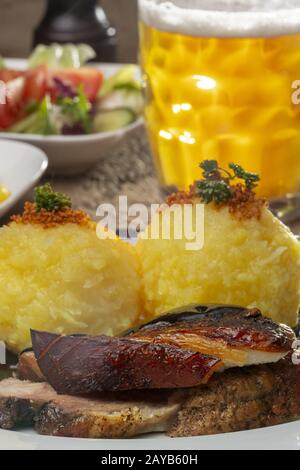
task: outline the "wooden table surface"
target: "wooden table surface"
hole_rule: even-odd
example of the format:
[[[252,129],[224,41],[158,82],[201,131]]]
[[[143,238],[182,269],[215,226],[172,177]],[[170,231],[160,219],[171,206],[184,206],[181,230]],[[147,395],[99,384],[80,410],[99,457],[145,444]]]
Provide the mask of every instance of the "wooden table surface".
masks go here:
[[[111,203],[118,209],[118,199],[120,195],[126,195],[128,198],[128,204],[141,203],[148,205],[163,202],[162,196],[154,168],[146,136],[144,129],[133,138],[123,144],[122,146],[112,153],[107,155],[107,158],[85,174],[70,178],[66,177],[61,177],[50,173],[44,177],[43,182],[50,181],[55,190],[64,192],[70,195],[72,199],[74,207],[79,207],[89,213],[95,219],[97,207],[103,203]],[[31,200],[33,197],[33,192],[29,192],[25,197],[4,219],[0,220],[1,224],[6,223],[12,213],[21,212],[25,200]],[[291,227],[295,234],[300,234],[300,216],[299,221],[292,224]]]
[[[144,129],[138,134],[112,153],[107,155],[106,159],[102,161],[95,167],[85,174],[71,178],[58,176],[50,173],[43,178],[43,181],[50,181],[55,189],[55,190],[64,192],[70,195],[72,199],[74,207],[78,207],[83,209],[95,218],[97,207],[103,203],[113,203],[117,208],[119,195],[126,195],[128,198],[128,204],[139,203],[143,203],[148,206],[152,203],[157,203],[162,201],[159,185],[155,173]],[[21,211],[25,200],[30,200],[34,196],[31,190],[24,198],[0,223],[5,223],[11,214]]]

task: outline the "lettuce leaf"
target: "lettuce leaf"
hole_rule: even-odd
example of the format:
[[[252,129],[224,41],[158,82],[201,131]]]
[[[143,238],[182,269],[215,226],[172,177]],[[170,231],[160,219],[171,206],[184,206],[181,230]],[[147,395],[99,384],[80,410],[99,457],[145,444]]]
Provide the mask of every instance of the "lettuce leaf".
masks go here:
[[[52,105],[49,97],[45,97],[43,101],[37,106],[37,110],[17,123],[9,129],[9,132],[27,134],[47,135],[51,135],[56,134],[54,127],[51,123],[51,119]]]
[[[123,87],[129,88],[140,91],[141,90],[141,86],[140,82],[136,78],[138,69],[136,65],[130,64],[123,67],[116,73],[107,79],[105,81],[100,91],[99,96],[101,98],[108,96],[110,93],[119,88],[125,88]]]
[[[28,60],[28,66],[33,69],[39,65],[47,65],[48,67],[53,69],[58,68],[73,68],[77,69],[83,66],[90,60],[94,59],[96,55],[95,51],[89,45],[83,44],[76,45],[71,43],[62,45],[60,44],[54,43],[49,46],[39,45],[33,51]]]

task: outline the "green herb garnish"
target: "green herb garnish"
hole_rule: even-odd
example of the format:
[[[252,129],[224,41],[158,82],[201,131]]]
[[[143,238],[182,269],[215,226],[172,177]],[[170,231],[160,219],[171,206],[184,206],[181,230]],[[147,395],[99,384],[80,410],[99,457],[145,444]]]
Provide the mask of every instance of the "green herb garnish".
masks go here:
[[[236,177],[244,181],[246,188],[251,190],[255,188],[258,184],[260,180],[260,179],[259,175],[255,174],[256,173],[247,172],[239,165],[230,162],[229,167],[232,171],[233,170],[235,177]]]
[[[83,89],[83,85],[79,85],[77,92],[77,96],[75,98],[63,97],[58,97],[57,103],[61,108],[62,114],[70,118],[73,124],[81,124],[83,128],[86,133],[91,133],[92,129],[91,105],[86,96]]]
[[[203,202],[207,204],[213,202],[220,204],[227,201],[231,198],[231,192],[229,187],[225,181],[210,180],[205,180],[197,182],[197,191],[202,196]]]
[[[228,164],[229,170],[219,167],[217,160],[205,160],[200,164],[200,168],[203,170],[202,174],[204,179],[196,182],[195,184],[196,194],[200,196],[204,203],[209,203],[213,202],[217,204],[221,204],[227,202],[233,198],[233,188],[232,183],[237,183],[240,179],[240,183],[245,190],[252,191],[254,190],[261,178],[256,174],[249,172],[247,172],[239,165],[232,163]]]
[[[215,160],[205,160],[200,164],[200,168],[203,170],[203,176],[205,179],[209,179],[216,176],[217,172],[219,175],[219,171],[218,162]]]
[[[54,192],[52,187],[50,183],[46,183],[45,185],[35,188],[35,202],[37,211],[44,209],[50,212],[58,212],[71,207],[71,198],[64,194],[58,192]]]

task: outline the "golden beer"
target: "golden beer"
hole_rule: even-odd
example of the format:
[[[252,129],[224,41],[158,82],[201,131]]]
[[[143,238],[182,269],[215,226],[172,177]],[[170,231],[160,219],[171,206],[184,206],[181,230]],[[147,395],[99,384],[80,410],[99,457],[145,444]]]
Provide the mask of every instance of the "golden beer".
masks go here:
[[[145,113],[151,145],[162,186],[184,189],[200,176],[199,162],[204,159],[217,159],[224,167],[231,161],[241,164],[245,169],[259,173],[262,179],[259,190],[262,195],[272,198],[300,191],[300,105],[293,103],[293,83],[300,78],[300,8],[296,8],[297,0],[268,1],[239,1],[240,11],[227,12],[228,2],[219,0],[217,5],[224,4],[224,9],[214,13],[208,9],[215,1],[195,0],[166,2],[158,0],[140,0],[140,26],[141,60],[146,86],[146,96],[147,100]],[[254,2],[256,11],[243,10],[243,6],[248,8]]]

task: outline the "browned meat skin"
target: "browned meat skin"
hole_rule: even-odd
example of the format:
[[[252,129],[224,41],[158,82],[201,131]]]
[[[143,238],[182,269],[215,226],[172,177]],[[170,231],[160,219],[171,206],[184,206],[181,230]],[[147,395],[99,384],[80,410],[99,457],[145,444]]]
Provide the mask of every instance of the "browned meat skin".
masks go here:
[[[86,394],[95,392],[112,391],[192,387],[206,382],[214,372],[223,366],[219,359],[182,349],[125,339],[114,338],[102,336],[98,337],[89,337],[61,336],[43,332],[32,331],[32,341],[34,352],[40,368],[47,380],[59,394]]]
[[[19,426],[31,426],[36,415],[39,408],[41,407],[33,405],[30,401],[26,400],[12,398],[2,399],[0,397],[0,429],[13,429]]]
[[[240,431],[281,424],[300,419],[300,367],[293,365],[289,358],[276,364],[257,366],[248,368],[227,370],[222,374],[216,374],[208,384],[198,388],[198,392],[191,390],[188,397],[179,413],[176,421],[172,426],[168,434],[172,437],[197,436]]]
[[[195,305],[174,311],[134,330],[127,332],[122,336],[145,342],[149,342],[157,344],[167,344],[214,356],[221,359],[226,368],[231,367],[277,362],[290,352],[295,336],[294,332],[287,326],[277,324],[270,320],[263,317],[258,309],[245,309],[240,307]]]
[[[34,382],[44,382],[45,378],[42,373],[40,369],[36,360],[35,355],[33,351],[25,351],[20,355],[17,367],[17,376],[22,380],[28,380]]]
[[[69,437],[96,438],[127,438],[145,433],[163,431],[169,428],[180,408],[181,401],[175,397],[173,392],[161,391],[126,392],[106,395],[103,394],[97,398],[89,398],[58,395],[47,383],[33,383],[26,381],[20,381],[16,379],[10,379],[0,382],[0,427],[6,429],[13,429],[21,425],[29,425],[33,427],[35,422],[37,431],[41,434]]]
[[[173,437],[214,434],[244,430],[280,424],[300,419],[300,367],[292,365],[291,360],[287,359],[277,364],[232,369],[215,375],[209,383],[196,388],[173,391],[155,391],[125,392],[102,394],[96,399],[58,395],[48,384],[24,382],[14,379],[8,379],[0,382],[0,427],[12,429],[19,424],[33,424],[33,417],[36,423],[36,428],[39,433],[58,436],[90,438],[128,438],[148,432],[164,431]]]
[[[157,342],[163,342],[167,335],[167,343],[177,345],[177,336],[192,334],[215,342],[218,341],[226,343],[227,347],[242,349],[242,348],[269,352],[289,352],[295,337],[293,330],[284,325],[278,324],[269,319],[263,317],[258,309],[247,309],[240,307],[231,306],[197,305],[180,308],[135,329],[125,333],[124,336],[143,340],[157,340]]]

